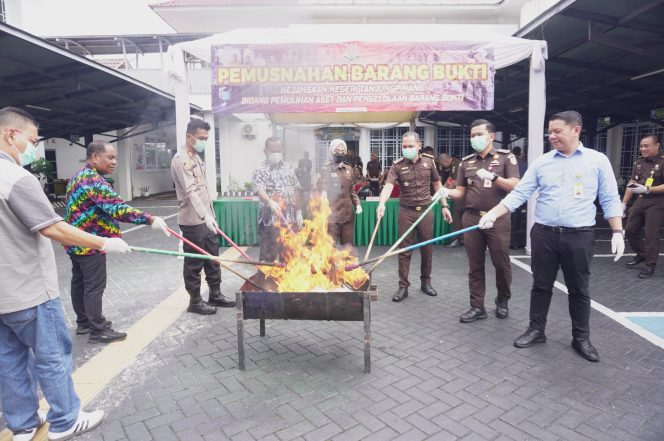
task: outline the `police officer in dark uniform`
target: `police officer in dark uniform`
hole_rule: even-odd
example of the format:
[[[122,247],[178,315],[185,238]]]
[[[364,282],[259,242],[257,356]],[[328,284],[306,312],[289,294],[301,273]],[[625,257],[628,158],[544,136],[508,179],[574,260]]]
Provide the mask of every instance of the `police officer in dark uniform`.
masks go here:
[[[385,185],[381,193],[380,200],[377,210],[377,217],[381,218],[384,214],[386,201],[390,196],[395,183],[399,184],[401,192],[398,219],[398,227],[400,237],[418,219],[431,202],[430,186],[433,182],[435,192],[442,191],[445,197],[448,189],[443,189],[435,165],[433,156],[419,153],[421,142],[419,135],[412,130],[404,134],[402,138],[402,149],[403,157],[395,161],[390,169]],[[432,246],[428,245],[420,248],[421,256],[421,289],[426,295],[436,296],[437,292],[431,285],[432,253]],[[399,289],[392,299],[395,302],[400,302],[408,296],[408,288],[410,284],[408,278],[410,263],[412,252],[405,252],[398,255],[399,269]],[[404,239],[400,246],[403,248],[414,244],[417,234],[417,241],[421,242],[433,238],[433,213],[429,212],[410,235]],[[451,214],[444,201],[443,216],[447,221],[451,220]]]
[[[515,157],[509,150],[495,149],[493,143],[495,136],[495,127],[489,121],[481,119],[471,123],[471,144],[476,153],[464,157],[459,168],[455,190],[450,191],[450,195],[455,201],[466,197],[462,223],[464,228],[476,225],[484,214],[503,199],[516,185],[519,180],[518,164]],[[498,294],[496,301],[496,317],[504,319],[508,317],[508,301],[511,296],[511,266],[509,258],[509,249],[511,225],[510,218],[505,216],[500,218],[492,230],[476,230],[464,234],[464,242],[469,262],[470,309],[460,316],[460,322],[467,323],[488,317],[484,307],[485,289],[485,251],[488,246],[491,259],[496,271],[496,283]]]
[[[374,151],[371,155],[371,160],[367,164],[367,176],[374,196],[378,196],[380,192],[380,180],[382,172],[382,167],[377,155]]]
[[[362,214],[361,204],[358,196],[354,190],[353,179],[353,167],[347,160],[347,146],[344,140],[335,139],[330,142],[329,155],[331,162],[327,163],[321,168],[318,186],[319,191],[326,193],[332,213],[328,222],[328,232],[334,239],[335,243],[339,242],[343,245],[354,245],[354,226],[355,214]]]
[[[640,151],[642,156],[636,160],[630,181],[626,189],[623,199],[623,212],[633,195],[638,195],[630,210],[625,229],[625,235],[636,255],[633,260],[625,264],[630,268],[636,268],[645,262],[645,266],[639,274],[640,278],[646,279],[653,276],[659,252],[659,237],[661,228],[664,223],[664,156],[660,152],[660,143],[656,134],[650,134],[643,137],[640,143]],[[640,232],[645,225],[645,243]]]
[[[454,189],[456,186],[456,182],[458,171],[461,161],[459,158],[452,157],[448,154],[442,153],[439,157],[438,163],[439,167],[438,171],[443,185],[450,189]],[[462,216],[464,208],[464,199],[459,200],[455,201],[452,215],[453,221],[451,225],[453,231],[461,230]],[[453,248],[463,246],[463,238],[458,236],[444,247]]]

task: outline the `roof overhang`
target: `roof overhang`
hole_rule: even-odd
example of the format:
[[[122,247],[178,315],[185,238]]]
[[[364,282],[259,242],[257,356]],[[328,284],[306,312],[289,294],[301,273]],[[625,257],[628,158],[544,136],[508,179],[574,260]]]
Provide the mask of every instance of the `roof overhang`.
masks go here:
[[[650,121],[650,110],[664,107],[664,0],[624,0],[613,2],[598,0],[562,0],[514,36],[547,41],[549,52],[546,68],[547,114],[573,109],[582,113],[586,122],[586,127],[593,126],[598,117],[609,116],[611,125],[633,120]],[[528,100],[528,66],[526,61],[496,72],[495,111],[488,113],[461,113],[433,112],[421,116],[424,121],[445,121],[467,124],[475,118],[488,117],[500,127],[521,135],[527,134]]]
[[[115,35],[75,36],[60,36],[46,37],[45,40],[53,44],[64,48],[81,56],[92,55],[101,55],[120,54],[127,53],[132,54],[136,53],[141,54],[165,52],[169,46],[177,43],[204,38],[210,35],[205,33],[194,33],[192,34],[159,34]]]
[[[0,82],[2,89],[0,96],[0,108],[7,106],[27,107],[40,123],[40,135],[44,138],[62,137],[67,139],[112,131],[142,124],[151,124],[155,127],[173,123],[175,119],[175,103],[172,95],[93,61],[51,44],[40,38],[0,22],[0,61]],[[190,111],[196,112],[202,109],[190,105]]]

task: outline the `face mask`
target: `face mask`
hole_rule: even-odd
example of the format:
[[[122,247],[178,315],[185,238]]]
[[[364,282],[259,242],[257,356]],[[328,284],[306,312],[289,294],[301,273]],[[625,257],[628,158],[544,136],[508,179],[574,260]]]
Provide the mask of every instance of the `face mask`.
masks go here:
[[[345,161],[346,159],[346,155],[334,155],[333,158],[335,163],[338,164],[339,164]]]
[[[25,151],[21,152],[16,146],[12,144],[12,146],[16,151],[19,155],[19,162],[21,166],[26,166],[32,164],[36,159],[36,146],[31,142],[26,140],[26,144]]]
[[[272,153],[268,154],[268,159],[272,164],[276,165],[283,161],[283,153],[278,152],[276,153]]]
[[[198,152],[201,153],[205,150],[207,142],[205,141],[199,140],[198,139],[194,145],[194,149]]]
[[[474,150],[479,153],[483,151],[486,148],[487,144],[487,136],[485,135],[480,135],[482,136],[478,136],[471,138],[471,145]]]
[[[402,153],[405,158],[412,161],[417,156],[417,152],[418,152],[417,148],[402,148]]]

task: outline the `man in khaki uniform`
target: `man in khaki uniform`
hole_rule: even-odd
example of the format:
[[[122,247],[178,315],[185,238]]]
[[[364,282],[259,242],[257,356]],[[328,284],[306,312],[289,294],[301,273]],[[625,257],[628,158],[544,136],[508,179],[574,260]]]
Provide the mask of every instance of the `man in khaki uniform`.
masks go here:
[[[645,265],[637,277],[647,279],[653,276],[659,253],[659,237],[661,228],[664,223],[664,156],[660,152],[660,143],[657,135],[650,134],[643,137],[640,143],[640,151],[642,155],[636,160],[630,181],[623,198],[623,213],[627,204],[634,195],[638,195],[630,210],[625,229],[625,235],[636,254],[633,260],[625,264],[630,268],[637,268],[645,261]],[[645,227],[645,242],[640,231]]]
[[[504,198],[519,182],[519,173],[516,158],[509,150],[495,149],[493,145],[495,138],[495,127],[489,121],[481,119],[471,123],[471,144],[476,153],[471,154],[463,158],[459,168],[455,189],[448,194],[456,201],[465,198],[465,206],[462,221],[463,228],[477,225],[481,217]],[[503,319],[509,317],[508,302],[511,296],[511,264],[509,258],[509,249],[511,226],[510,217],[502,217],[495,225],[493,229],[475,230],[464,234],[464,242],[469,264],[470,309],[460,316],[460,322],[467,323],[488,317],[484,307],[485,289],[485,253],[487,246],[496,272],[496,283],[498,294],[496,300],[496,317]]]
[[[330,142],[329,153],[330,162],[325,164],[320,172],[319,191],[326,193],[332,212],[328,221],[328,232],[334,239],[335,243],[339,242],[343,245],[353,245],[354,239],[354,228],[355,214],[362,214],[362,209],[358,195],[354,190],[353,179],[353,166],[346,160],[347,146],[344,140],[335,139]]]
[[[384,214],[386,201],[390,196],[395,183],[399,184],[401,193],[398,220],[399,236],[403,235],[427,208],[431,201],[430,185],[433,185],[434,191],[448,191],[442,187],[433,156],[420,153],[421,145],[420,135],[412,130],[404,134],[402,138],[402,151],[403,157],[395,161],[390,169],[385,185],[381,193],[380,200],[377,210],[377,216],[380,220]],[[421,289],[426,295],[436,296],[437,292],[431,285],[432,253],[432,246],[428,245],[420,248],[421,258]],[[405,252],[398,255],[399,269],[399,289],[392,299],[395,302],[400,302],[408,296],[408,288],[410,284],[408,278],[410,263],[412,252]],[[429,212],[425,218],[420,222],[412,233],[408,235],[401,244],[401,248],[407,247],[415,243],[416,236],[419,243],[433,238],[433,212]],[[451,216],[444,200],[443,216],[449,223]]]
[[[443,185],[450,189],[454,189],[456,186],[456,181],[461,160],[446,153],[439,154],[439,167],[438,171]],[[453,220],[451,227],[451,232],[461,229],[462,221],[462,217],[464,209],[464,199],[455,200],[452,216]],[[452,248],[459,247],[464,245],[462,237],[457,236],[449,243],[445,245],[445,247]]]
[[[210,128],[209,124],[200,120],[192,119],[187,126],[186,146],[175,155],[171,164],[171,171],[175,186],[179,206],[177,220],[184,237],[214,256],[219,256],[219,243],[216,229],[217,227],[206,182],[204,164],[197,154],[203,152],[206,146]],[[216,313],[215,306],[226,307],[233,307],[236,303],[221,294],[221,274],[219,266],[208,260],[185,258],[183,272],[185,287],[190,296],[190,303],[186,311],[204,315]],[[208,304],[203,301],[200,293],[202,268],[204,269],[209,290]],[[190,253],[199,253],[185,242],[183,246],[184,251]]]

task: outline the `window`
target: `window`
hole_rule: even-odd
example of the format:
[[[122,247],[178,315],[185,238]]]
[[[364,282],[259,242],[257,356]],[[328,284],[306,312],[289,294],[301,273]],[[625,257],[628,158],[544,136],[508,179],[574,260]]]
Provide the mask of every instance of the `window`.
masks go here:
[[[409,127],[397,127],[389,129],[370,130],[370,153],[377,153],[380,162],[383,169],[389,168],[390,160],[393,161],[401,157],[401,138],[409,129]],[[424,136],[424,127],[417,127],[416,131],[422,139]]]
[[[135,144],[135,167],[137,170],[158,171],[169,169],[172,156],[172,152],[164,141],[150,138],[146,138],[146,141],[143,145]]]
[[[6,9],[4,0],[0,0],[0,22],[6,23],[7,19],[6,14]]]
[[[470,128],[463,126],[457,127],[437,127],[437,135],[435,145],[435,150],[437,155],[441,153],[446,153],[453,157],[462,158],[470,154],[472,150],[469,137]]]
[[[631,174],[633,165],[638,156],[640,156],[639,148],[639,144],[643,136],[654,133],[659,136],[660,141],[664,135],[664,127],[655,123],[641,122],[636,123],[623,124],[623,138],[620,162],[620,177],[628,178]]]

